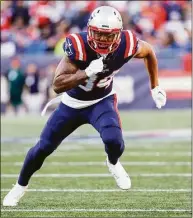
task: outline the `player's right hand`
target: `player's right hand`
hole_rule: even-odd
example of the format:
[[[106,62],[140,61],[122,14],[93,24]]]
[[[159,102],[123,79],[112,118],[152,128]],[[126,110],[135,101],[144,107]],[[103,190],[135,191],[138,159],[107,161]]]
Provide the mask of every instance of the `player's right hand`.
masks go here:
[[[103,70],[103,57],[98,58],[100,59],[93,60],[90,64],[85,70],[87,76],[90,77],[97,74],[98,73],[102,72]]]

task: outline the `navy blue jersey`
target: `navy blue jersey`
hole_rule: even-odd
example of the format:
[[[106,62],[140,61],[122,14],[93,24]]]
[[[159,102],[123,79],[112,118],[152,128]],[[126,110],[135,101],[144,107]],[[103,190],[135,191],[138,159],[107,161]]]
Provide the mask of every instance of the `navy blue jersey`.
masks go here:
[[[121,41],[119,47],[112,53],[108,54],[104,61],[104,67],[103,71],[87,79],[86,83],[79,85],[79,86],[67,91],[67,94],[72,97],[79,100],[94,100],[102,98],[109,94],[112,90],[113,84],[113,78],[117,71],[127,62],[133,57],[137,50],[138,40],[135,34],[132,31],[126,30],[122,32],[121,37]],[[75,34],[71,34],[67,36],[65,41],[63,47],[65,53],[72,62],[81,70],[85,70],[93,60],[98,59],[101,55],[91,49],[87,41],[87,32],[82,32]]]

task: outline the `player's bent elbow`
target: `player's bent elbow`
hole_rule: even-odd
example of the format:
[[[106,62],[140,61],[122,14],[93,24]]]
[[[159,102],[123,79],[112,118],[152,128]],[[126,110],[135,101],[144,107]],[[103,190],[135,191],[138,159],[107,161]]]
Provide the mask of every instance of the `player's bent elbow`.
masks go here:
[[[65,85],[60,86],[58,85],[53,84],[52,87],[55,93],[58,94],[59,94],[67,91],[71,88]]]
[[[52,86],[53,90],[56,94],[60,94],[61,92],[59,88],[53,84]]]
[[[59,94],[65,91],[66,91],[65,87],[61,87],[61,86],[56,83],[58,82],[53,82],[52,86],[53,90],[56,94]]]

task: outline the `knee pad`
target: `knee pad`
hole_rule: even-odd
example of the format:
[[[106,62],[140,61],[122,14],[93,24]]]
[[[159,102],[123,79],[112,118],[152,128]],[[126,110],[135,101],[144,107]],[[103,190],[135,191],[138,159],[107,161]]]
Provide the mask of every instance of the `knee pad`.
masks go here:
[[[101,137],[105,145],[105,151],[108,153],[116,153],[120,155],[123,153],[124,149],[124,141],[122,136],[122,132],[120,128],[118,127],[107,127],[109,128],[104,128],[101,134]]]

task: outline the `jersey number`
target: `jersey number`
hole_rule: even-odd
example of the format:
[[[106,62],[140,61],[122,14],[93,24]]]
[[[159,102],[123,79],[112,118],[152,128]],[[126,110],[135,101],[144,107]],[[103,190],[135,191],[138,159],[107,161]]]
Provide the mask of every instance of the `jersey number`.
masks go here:
[[[92,89],[93,89],[95,85],[95,81],[97,80],[97,75],[95,75],[91,76],[88,80],[87,78],[86,83],[85,85],[79,85],[80,88],[87,92],[92,91]],[[96,85],[96,87],[101,88],[106,88],[110,85],[113,78],[112,74],[111,76],[105,77],[105,78],[100,80]]]

